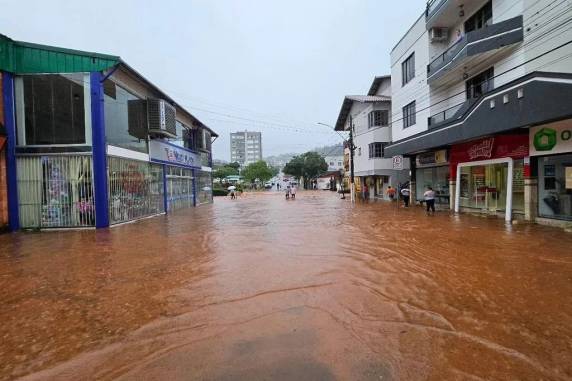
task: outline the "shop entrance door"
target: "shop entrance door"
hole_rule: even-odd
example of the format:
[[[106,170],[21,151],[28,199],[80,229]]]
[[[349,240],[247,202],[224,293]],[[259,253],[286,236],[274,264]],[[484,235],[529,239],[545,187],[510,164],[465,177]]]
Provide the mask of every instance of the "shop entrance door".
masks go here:
[[[459,212],[460,206],[480,209],[488,212],[505,210],[505,221],[512,221],[512,199],[513,177],[513,160],[510,158],[496,159],[475,162],[461,163],[457,165],[457,184],[455,198],[455,212]]]

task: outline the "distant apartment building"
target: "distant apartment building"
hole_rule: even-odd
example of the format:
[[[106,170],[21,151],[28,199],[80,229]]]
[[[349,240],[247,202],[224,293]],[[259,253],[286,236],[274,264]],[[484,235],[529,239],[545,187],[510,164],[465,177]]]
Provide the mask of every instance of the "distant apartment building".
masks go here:
[[[235,132],[230,134],[230,154],[231,162],[237,162],[242,165],[246,165],[262,160],[262,141],[261,132],[245,131]]]
[[[411,162],[411,185],[413,199],[422,200],[424,190],[431,186],[436,192],[438,203],[458,211],[474,211],[503,216],[509,221],[516,217],[532,220],[572,220],[572,77],[572,30],[569,24],[572,17],[570,1],[532,0],[474,0],[461,2],[454,0],[430,0],[423,14],[405,34],[391,52],[391,144],[385,147],[385,155],[405,155]]]

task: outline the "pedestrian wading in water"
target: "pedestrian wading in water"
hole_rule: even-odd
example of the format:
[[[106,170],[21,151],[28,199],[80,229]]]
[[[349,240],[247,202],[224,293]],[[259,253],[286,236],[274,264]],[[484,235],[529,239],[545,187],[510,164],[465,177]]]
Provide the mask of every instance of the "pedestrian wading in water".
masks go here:
[[[285,189],[285,198],[288,200],[290,197],[291,193],[291,189],[290,185],[287,185]]]
[[[291,194],[291,198],[294,199],[295,199],[296,193],[296,186],[294,185],[292,185],[290,193]]]
[[[433,187],[427,187],[427,191],[424,194],[424,199],[426,203],[426,210],[427,214],[434,214],[435,212],[435,193],[432,188]]]
[[[409,206],[410,196],[410,191],[408,186],[404,186],[401,190],[402,200],[403,198],[404,207],[408,207]]]
[[[386,192],[388,197],[392,202],[395,198],[396,192],[395,188],[393,188],[390,186],[388,186],[388,188]]]

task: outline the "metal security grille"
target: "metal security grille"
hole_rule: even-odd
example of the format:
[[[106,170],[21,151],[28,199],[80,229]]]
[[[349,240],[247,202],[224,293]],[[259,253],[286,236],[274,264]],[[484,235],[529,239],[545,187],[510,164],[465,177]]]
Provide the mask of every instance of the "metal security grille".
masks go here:
[[[192,207],[194,199],[193,188],[193,174],[192,170],[178,167],[168,166],[166,175],[167,181],[167,191],[168,199],[167,197],[169,211]]]
[[[20,224],[23,228],[47,228],[80,227],[94,226],[95,222],[94,200],[92,178],[92,157],[88,155],[60,155],[56,156],[21,156],[17,158],[17,172]]]
[[[201,171],[197,171],[197,204],[201,204],[208,203],[212,202],[212,179],[211,172]]]
[[[108,157],[108,164],[109,194],[110,218],[110,222],[113,224],[124,222],[164,212],[163,193],[163,169],[161,165],[114,157]]]

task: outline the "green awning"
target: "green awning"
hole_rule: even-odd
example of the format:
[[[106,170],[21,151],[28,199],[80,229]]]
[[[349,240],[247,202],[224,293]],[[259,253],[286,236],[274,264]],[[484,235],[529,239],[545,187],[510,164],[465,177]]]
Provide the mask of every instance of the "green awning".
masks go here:
[[[102,71],[110,68],[120,62],[120,58],[115,56],[61,48],[50,46],[29,43],[12,40],[4,35],[0,35],[0,70],[18,74],[45,73],[62,73],[83,72]]]

